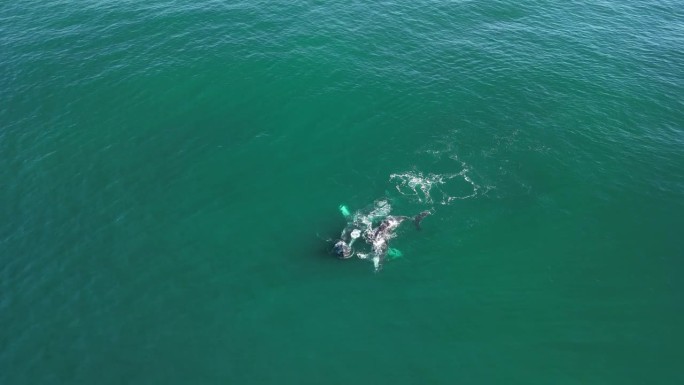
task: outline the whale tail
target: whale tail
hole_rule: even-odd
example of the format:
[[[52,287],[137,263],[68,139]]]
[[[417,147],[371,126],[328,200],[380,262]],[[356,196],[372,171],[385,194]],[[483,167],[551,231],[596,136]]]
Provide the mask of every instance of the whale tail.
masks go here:
[[[423,219],[428,216],[432,214],[430,211],[423,211],[414,217],[414,223],[417,229],[420,230],[421,230],[421,226],[420,225]]]

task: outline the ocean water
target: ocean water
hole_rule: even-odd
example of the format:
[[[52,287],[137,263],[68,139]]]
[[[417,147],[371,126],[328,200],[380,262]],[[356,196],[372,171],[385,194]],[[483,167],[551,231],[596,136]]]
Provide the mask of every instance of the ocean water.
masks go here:
[[[182,1],[15,0],[0,3],[0,384],[684,384],[684,240],[684,13],[681,2],[665,0],[542,1]],[[383,197],[391,200],[395,214],[410,215],[432,209],[420,232],[403,224],[390,245],[404,253],[375,272],[368,260],[336,260],[327,251],[346,223],[337,206],[358,210]]]

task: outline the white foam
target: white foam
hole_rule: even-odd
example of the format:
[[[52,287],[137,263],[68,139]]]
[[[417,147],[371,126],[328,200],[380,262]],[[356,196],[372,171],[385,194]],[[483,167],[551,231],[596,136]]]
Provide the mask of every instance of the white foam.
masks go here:
[[[412,171],[403,173],[391,174],[390,181],[395,183],[395,187],[400,194],[413,197],[422,203],[438,203],[444,205],[450,204],[453,200],[461,200],[476,197],[480,191],[480,186],[472,180],[468,173],[470,171],[468,167],[464,167],[460,172],[448,174],[436,174],[432,173],[424,174],[422,172]],[[446,192],[448,185],[455,179],[459,179],[469,184],[472,190],[471,194],[461,195],[450,195]]]

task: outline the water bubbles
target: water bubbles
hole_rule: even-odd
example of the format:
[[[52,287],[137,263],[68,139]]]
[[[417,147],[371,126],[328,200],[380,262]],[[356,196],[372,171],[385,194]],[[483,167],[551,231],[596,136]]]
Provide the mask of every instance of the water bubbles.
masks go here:
[[[469,170],[466,166],[459,173],[441,174],[429,173],[424,175],[422,172],[412,171],[403,173],[391,174],[390,181],[395,183],[395,187],[401,195],[414,197],[418,202],[430,204],[435,203],[446,205],[450,203],[454,200],[461,200],[476,197],[481,187],[468,175]]]

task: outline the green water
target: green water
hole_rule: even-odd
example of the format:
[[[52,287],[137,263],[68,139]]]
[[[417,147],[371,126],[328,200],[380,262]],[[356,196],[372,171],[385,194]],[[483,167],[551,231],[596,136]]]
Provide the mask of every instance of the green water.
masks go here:
[[[0,3],[0,384],[684,384],[684,241],[684,13],[678,1],[390,1],[386,2],[260,1],[14,1]],[[333,259],[325,239],[338,236],[346,222],[337,209],[341,203],[357,210],[384,196],[391,200],[396,214],[411,215],[432,208],[420,232],[404,225],[390,244],[404,255],[387,262],[377,274],[369,261]]]

